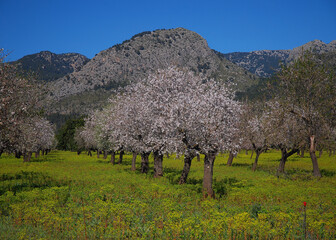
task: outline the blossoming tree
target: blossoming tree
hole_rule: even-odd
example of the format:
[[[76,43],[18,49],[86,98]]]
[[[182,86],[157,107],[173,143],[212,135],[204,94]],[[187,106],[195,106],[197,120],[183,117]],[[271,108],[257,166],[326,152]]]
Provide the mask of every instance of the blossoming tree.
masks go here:
[[[205,195],[213,197],[214,193],[212,187],[213,168],[216,155],[221,151],[237,149],[237,142],[233,141],[233,136],[237,131],[237,125],[240,109],[240,104],[234,100],[234,93],[225,86],[214,81],[203,78],[183,69],[181,70],[175,67],[171,67],[152,74],[146,79],[128,88],[114,100],[114,113],[118,113],[118,117],[113,121],[115,133],[118,137],[118,141],[124,144],[126,148],[140,152],[142,156],[142,171],[146,172],[147,165],[145,159],[153,151],[155,175],[159,177],[162,173],[162,162],[163,154],[167,152],[176,152],[180,154],[185,154],[185,161],[184,174],[181,178],[186,178],[190,167],[191,159],[195,156],[197,151],[205,155],[203,186]]]
[[[37,110],[40,105],[40,98],[41,94],[32,77],[19,75],[16,66],[5,62],[6,55],[3,49],[0,49],[0,126],[0,138],[2,150],[10,151],[11,152],[16,150],[14,147],[17,141],[21,136],[20,125],[28,118],[35,115]]]
[[[240,134],[242,137],[242,147],[246,149],[252,149],[256,154],[256,156],[252,167],[253,172],[257,169],[259,157],[261,153],[265,151],[269,146],[269,129],[265,111],[263,113],[263,107],[258,104],[251,105],[245,104],[241,117],[241,120],[239,124]]]

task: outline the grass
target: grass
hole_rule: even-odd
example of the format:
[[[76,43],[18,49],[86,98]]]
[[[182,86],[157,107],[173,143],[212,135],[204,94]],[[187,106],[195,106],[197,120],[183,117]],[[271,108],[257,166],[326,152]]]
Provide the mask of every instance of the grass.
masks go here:
[[[312,166],[309,156],[302,158],[295,156],[290,157],[286,165],[286,174],[276,177],[276,171],[281,153],[272,150],[260,155],[259,166],[256,172],[251,171],[252,159],[242,151],[235,159],[232,167],[225,166],[228,154],[219,155],[216,159],[214,171],[214,189],[216,193],[216,199],[202,199],[202,188],[203,163],[193,160],[188,183],[182,186],[177,184],[183,165],[182,158],[178,159],[174,156],[164,159],[165,177],[157,179],[153,179],[153,171],[146,175],[130,171],[132,155],[125,155],[122,165],[112,165],[106,160],[68,152],[55,151],[38,159],[32,158],[32,163],[23,163],[22,159],[16,159],[10,155],[1,155],[0,163],[0,239],[186,239],[304,239],[303,214],[303,201],[307,202],[307,239],[336,239],[336,157],[325,154],[318,161],[323,176],[320,180],[312,177]],[[140,159],[137,158],[137,168],[140,169]]]

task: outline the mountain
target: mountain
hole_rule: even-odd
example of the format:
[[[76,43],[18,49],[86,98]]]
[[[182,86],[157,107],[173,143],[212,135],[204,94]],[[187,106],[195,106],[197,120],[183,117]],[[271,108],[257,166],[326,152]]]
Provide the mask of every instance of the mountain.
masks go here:
[[[223,54],[223,56],[232,62],[238,65],[260,77],[266,78],[272,76],[276,72],[281,69],[281,64],[286,64],[290,62],[294,59],[298,57],[303,51],[310,50],[315,53],[320,54],[328,53],[336,51],[336,39],[328,44],[326,44],[319,40],[314,40],[296,48],[292,50],[266,50],[247,52],[238,52]]]
[[[50,119],[59,126],[67,119],[89,113],[94,109],[104,106],[114,90],[147,77],[149,73],[161,68],[165,68],[171,65],[188,68],[198,74],[202,74],[220,81],[235,83],[236,89],[243,96],[250,92],[255,92],[258,96],[259,89],[264,81],[258,77],[270,77],[276,71],[280,69],[280,63],[287,63],[298,56],[302,50],[310,49],[320,54],[321,63],[327,61],[336,71],[336,41],[326,44],[317,40],[308,43],[292,50],[265,50],[249,52],[239,52],[223,54],[209,48],[206,40],[196,33],[182,28],[149,31],[137,34],[130,39],[100,52],[91,60],[80,54],[75,53],[57,54],[46,51],[26,56],[14,62],[21,70],[34,72],[38,75],[38,79],[46,82],[50,93],[46,110]]]
[[[18,69],[24,72],[31,72],[37,75],[37,80],[48,82],[54,81],[57,79],[61,78],[70,73],[78,71],[90,60],[86,57],[77,53],[72,53],[56,54],[49,51],[42,51],[42,52],[25,56],[11,64],[17,64]]]
[[[202,73],[207,77],[211,77],[221,81],[236,83],[238,89],[245,89],[256,82],[257,77],[249,72],[220,56],[213,50],[209,48],[206,40],[196,33],[182,28],[175,28],[177,29],[151,31],[140,33],[125,41],[99,53],[78,71],[69,74],[53,82],[49,85],[52,90],[52,98],[60,102],[68,102],[72,99],[84,99],[87,94],[92,95],[92,92],[100,91],[101,96],[107,93],[112,89],[138,81],[146,77],[150,72],[173,65],[190,69],[196,73]],[[63,106],[61,111],[68,111]],[[82,110],[78,108],[75,110]]]
[[[290,54],[290,50],[260,50],[262,51],[244,52],[238,52],[223,54],[223,56],[232,62],[255,74],[260,77],[270,77],[273,73],[281,69],[280,63],[286,62]]]
[[[296,58],[304,51],[310,50],[311,51],[314,53],[318,54],[322,54],[326,53],[335,52],[336,50],[336,40],[333,41],[328,44],[326,44],[323,42],[319,40],[314,40],[312,41],[307,43],[299,47],[295,48],[291,51],[287,61],[288,62]]]

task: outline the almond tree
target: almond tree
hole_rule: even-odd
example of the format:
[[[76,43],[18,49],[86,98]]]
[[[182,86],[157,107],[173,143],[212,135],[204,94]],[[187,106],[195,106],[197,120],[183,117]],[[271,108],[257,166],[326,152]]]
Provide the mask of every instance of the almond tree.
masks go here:
[[[107,119],[107,112],[103,110],[101,111],[95,111],[93,115],[90,117],[90,121],[95,123],[94,124],[94,131],[96,143],[98,158],[99,156],[99,152],[103,150],[104,156],[105,160],[106,158],[107,152],[111,149],[110,144],[111,146],[108,136],[104,130],[104,126],[108,123],[106,123]]]
[[[335,154],[336,144],[336,130],[335,126],[333,129],[330,125],[328,130],[327,130],[330,134],[328,136],[325,140],[324,144],[326,145],[324,145],[329,151],[329,157],[330,155],[331,157],[333,150]]]
[[[291,114],[282,106],[276,101],[268,102],[268,107],[266,117],[267,126],[269,129],[269,142],[271,146],[280,149],[282,155],[278,169],[277,173],[284,173],[286,163],[288,158],[299,151],[299,150],[305,142],[304,139],[304,131],[303,131],[301,119],[295,117]]]
[[[44,118],[40,118],[35,119],[35,124],[37,131],[37,151],[47,152],[51,149],[56,146],[55,139],[55,128],[49,121]]]
[[[257,169],[259,157],[261,153],[265,151],[269,146],[269,130],[266,115],[262,110],[263,107],[259,105],[253,105],[255,106],[245,104],[244,109],[241,116],[239,124],[240,134],[242,137],[242,147],[246,149],[252,149],[256,154],[255,160],[252,166],[252,171],[255,171]]]
[[[104,151],[104,158],[106,158],[107,153],[111,151],[111,163],[114,164],[115,162],[115,152],[118,151],[120,152],[119,160],[119,164],[121,164],[124,150],[122,143],[118,145],[117,140],[119,139],[115,134],[115,119],[114,110],[112,106],[110,106],[100,111],[96,111],[92,116],[90,120],[95,123],[95,137],[97,144],[97,148]]]
[[[213,168],[216,155],[220,152],[231,150],[232,151],[239,148],[239,142],[235,142],[237,133],[240,110],[240,104],[234,100],[234,93],[226,87],[212,80],[204,81],[204,80],[195,84],[196,88],[187,95],[187,96],[193,107],[191,112],[187,116],[179,117],[179,113],[174,117],[175,121],[179,123],[178,131],[180,132],[181,141],[191,149],[194,149],[205,155],[204,162],[203,191],[205,196],[215,197],[212,187]],[[182,111],[184,99],[179,107]]]
[[[163,114],[158,114],[157,109],[165,105],[156,103],[155,95],[151,94],[152,89],[146,78],[146,81],[143,81],[135,85],[128,87],[124,93],[117,96],[116,99],[111,100],[111,112],[109,124],[112,128],[110,140],[116,141],[118,146],[135,153],[140,153],[142,159],[141,166],[141,171],[147,174],[149,165],[148,158],[150,153],[153,152],[154,158],[154,173],[156,177],[163,176],[163,171],[162,162],[164,153],[169,151],[168,150],[169,145],[167,141],[167,134],[162,126],[164,122]]]
[[[33,119],[27,118],[26,121],[20,123],[19,128],[20,133],[20,137],[16,140],[15,149],[23,154],[23,158],[24,162],[29,162],[31,158],[32,154],[32,152],[34,152],[38,150],[37,137],[36,135],[37,131],[36,127],[34,123]]]
[[[205,195],[214,196],[212,188],[212,180],[214,160],[218,152],[237,148],[237,143],[231,140],[233,135],[237,130],[236,126],[240,109],[239,104],[233,100],[234,93],[230,90],[212,80],[203,79],[186,70],[180,70],[175,67],[171,67],[165,70],[160,70],[137,84],[127,88],[124,93],[118,95],[112,102],[113,110],[112,119],[108,124],[114,126],[110,135],[126,148],[141,153],[142,159],[142,172],[148,172],[148,154],[153,151],[155,176],[162,176],[162,159],[164,153],[176,152],[180,154],[185,154],[185,160],[191,161],[192,157],[196,155],[196,151],[205,154],[203,187]]]
[[[160,70],[134,86],[132,90],[132,96],[136,98],[136,105],[140,105],[135,108],[141,113],[137,113],[137,118],[144,119],[140,121],[140,125],[144,126],[142,133],[140,134],[142,139],[146,139],[146,142],[153,152],[154,160],[154,171],[156,176],[162,176],[162,161],[164,153],[179,152],[185,155],[185,163],[188,163],[196,155],[193,149],[183,147],[180,137],[180,132],[178,128],[179,124],[187,119],[186,116],[189,115],[193,108],[195,103],[191,101],[188,97],[192,91],[196,89],[196,84],[201,82],[201,79],[186,71],[181,71],[176,68],[171,68],[164,70]],[[174,114],[178,113],[183,110],[183,116],[179,117],[180,122],[176,121]],[[183,109],[176,109],[181,105]],[[142,129],[138,125],[137,130]]]
[[[1,134],[0,136],[0,156],[1,156],[4,150],[4,147],[3,142],[1,138]]]
[[[38,152],[41,150],[47,150],[52,148],[54,144],[54,138],[55,138],[53,126],[45,119],[44,119],[37,116],[32,118],[26,118],[25,121],[21,122],[19,126],[20,138],[16,139],[14,148],[18,151],[23,153],[24,158],[24,162],[29,162],[31,158],[33,152]]]
[[[28,76],[24,77],[19,75],[15,66],[16,65],[4,63],[6,56],[3,49],[0,49],[0,137],[2,149],[9,151],[15,151],[14,147],[21,134],[19,125],[24,122],[26,118],[29,118],[35,115],[40,105],[40,99],[41,93],[31,77]]]
[[[100,126],[100,138],[103,139],[108,150],[111,154],[111,162],[114,166],[115,162],[115,155],[118,150],[119,152],[119,165],[122,161],[123,152],[124,154],[125,147],[120,134],[123,134],[121,128],[125,127],[117,124],[121,122],[117,120],[122,117],[116,109],[122,107],[116,103],[119,96],[120,95],[116,95],[116,98],[110,98],[110,103],[102,112],[100,116],[101,119],[99,124]],[[133,154],[132,170],[135,170],[135,164],[136,154]],[[120,102],[121,106],[123,104]],[[131,149],[126,149],[129,150]]]
[[[107,117],[107,124],[105,127],[105,131],[107,132],[109,141],[114,143],[114,148],[112,154],[114,156],[114,152],[121,149],[125,149],[129,151],[132,151],[143,154],[142,155],[143,162],[141,170],[143,173],[147,173],[149,164],[148,163],[148,154],[146,159],[144,159],[145,155],[142,151],[146,151],[140,143],[141,139],[141,125],[136,116],[137,116],[135,103],[130,96],[125,93],[123,94],[119,93],[116,97],[110,100],[110,106],[108,106],[107,110],[109,113]],[[113,158],[112,162],[114,165],[114,158]]]
[[[84,140],[84,148],[88,150],[88,154],[92,156],[91,152],[92,151],[90,150],[97,149],[97,143],[95,127],[96,129],[96,122],[91,118],[89,117],[84,120],[85,122],[85,123],[81,130],[79,134],[79,137]],[[98,151],[99,153],[99,150]]]
[[[76,128],[74,135],[74,140],[76,144],[77,148],[77,154],[80,155],[83,150],[84,152],[85,148],[85,141],[81,135],[82,130],[83,132],[83,127],[80,127]]]
[[[185,70],[180,70],[174,67],[159,71],[155,75],[151,75],[140,92],[138,87],[136,92],[147,93],[142,95],[146,101],[140,105],[145,106],[147,114],[144,115],[151,117],[148,127],[150,135],[149,142],[153,151],[158,150],[162,152],[173,150],[178,153],[183,154],[190,160],[192,159],[191,154],[195,156],[197,151],[205,155],[204,164],[204,174],[203,183],[204,195],[213,197],[214,193],[212,187],[213,168],[216,155],[220,152],[228,150],[237,149],[238,143],[233,141],[233,137],[237,130],[237,124],[240,111],[240,107],[239,103],[233,100],[234,94],[230,89],[212,80],[205,79]]]
[[[1,151],[16,152],[21,151],[31,155],[31,151],[37,151],[41,148],[46,146],[49,147],[50,141],[53,141],[53,132],[49,123],[44,119],[37,116],[41,106],[42,87],[37,85],[31,75],[21,76],[18,72],[15,65],[5,63],[4,61],[6,56],[2,48],[0,52],[0,131]]]
[[[315,151],[317,144],[320,144],[325,137],[324,125],[327,125],[331,123],[334,124],[336,109],[336,93],[335,74],[318,62],[314,56],[307,51],[290,65],[283,68],[278,75],[280,88],[278,92],[278,97],[280,101],[293,116],[300,119],[305,133],[305,139],[309,146],[309,151],[312,162],[314,176],[321,177],[321,176]]]

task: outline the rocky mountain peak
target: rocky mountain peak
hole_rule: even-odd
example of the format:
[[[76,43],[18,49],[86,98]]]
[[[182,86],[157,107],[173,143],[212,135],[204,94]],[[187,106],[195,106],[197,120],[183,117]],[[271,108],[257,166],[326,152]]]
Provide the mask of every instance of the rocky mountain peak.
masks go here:
[[[249,85],[255,78],[255,76],[225,59],[220,58],[213,50],[209,48],[206,40],[196,33],[182,28],[175,29],[148,31],[134,35],[132,38],[103,51],[99,53],[78,72],[74,72],[58,80],[50,86],[53,90],[54,98],[59,99],[86,91],[91,91],[103,88],[107,90],[128,84],[132,82],[136,82],[146,77],[150,72],[173,65],[189,68],[196,73],[201,73],[208,77],[211,77],[225,81],[235,82],[241,87]]]
[[[325,45],[325,43],[323,41],[316,39],[314,40],[313,40],[305,44],[306,45]]]
[[[41,52],[36,54],[37,56],[38,57],[43,58],[49,61],[51,60],[51,57],[55,57],[56,55],[56,54],[49,51],[41,51]]]
[[[39,80],[48,82],[53,81],[73,72],[78,71],[90,60],[83,55],[76,53],[55,54],[49,51],[42,51],[35,54],[28,55],[12,63],[17,65],[19,69],[25,72],[32,72],[36,74]]]
[[[334,40],[332,41],[327,45],[330,47],[336,49],[336,40]]]
[[[333,51],[336,51],[336,43],[335,45],[332,41],[331,44],[327,44],[323,42],[320,40],[313,40],[303,45],[293,49],[290,53],[289,58],[288,56],[287,62],[289,62],[296,58],[304,52],[307,51],[311,51],[315,53],[321,54]]]

